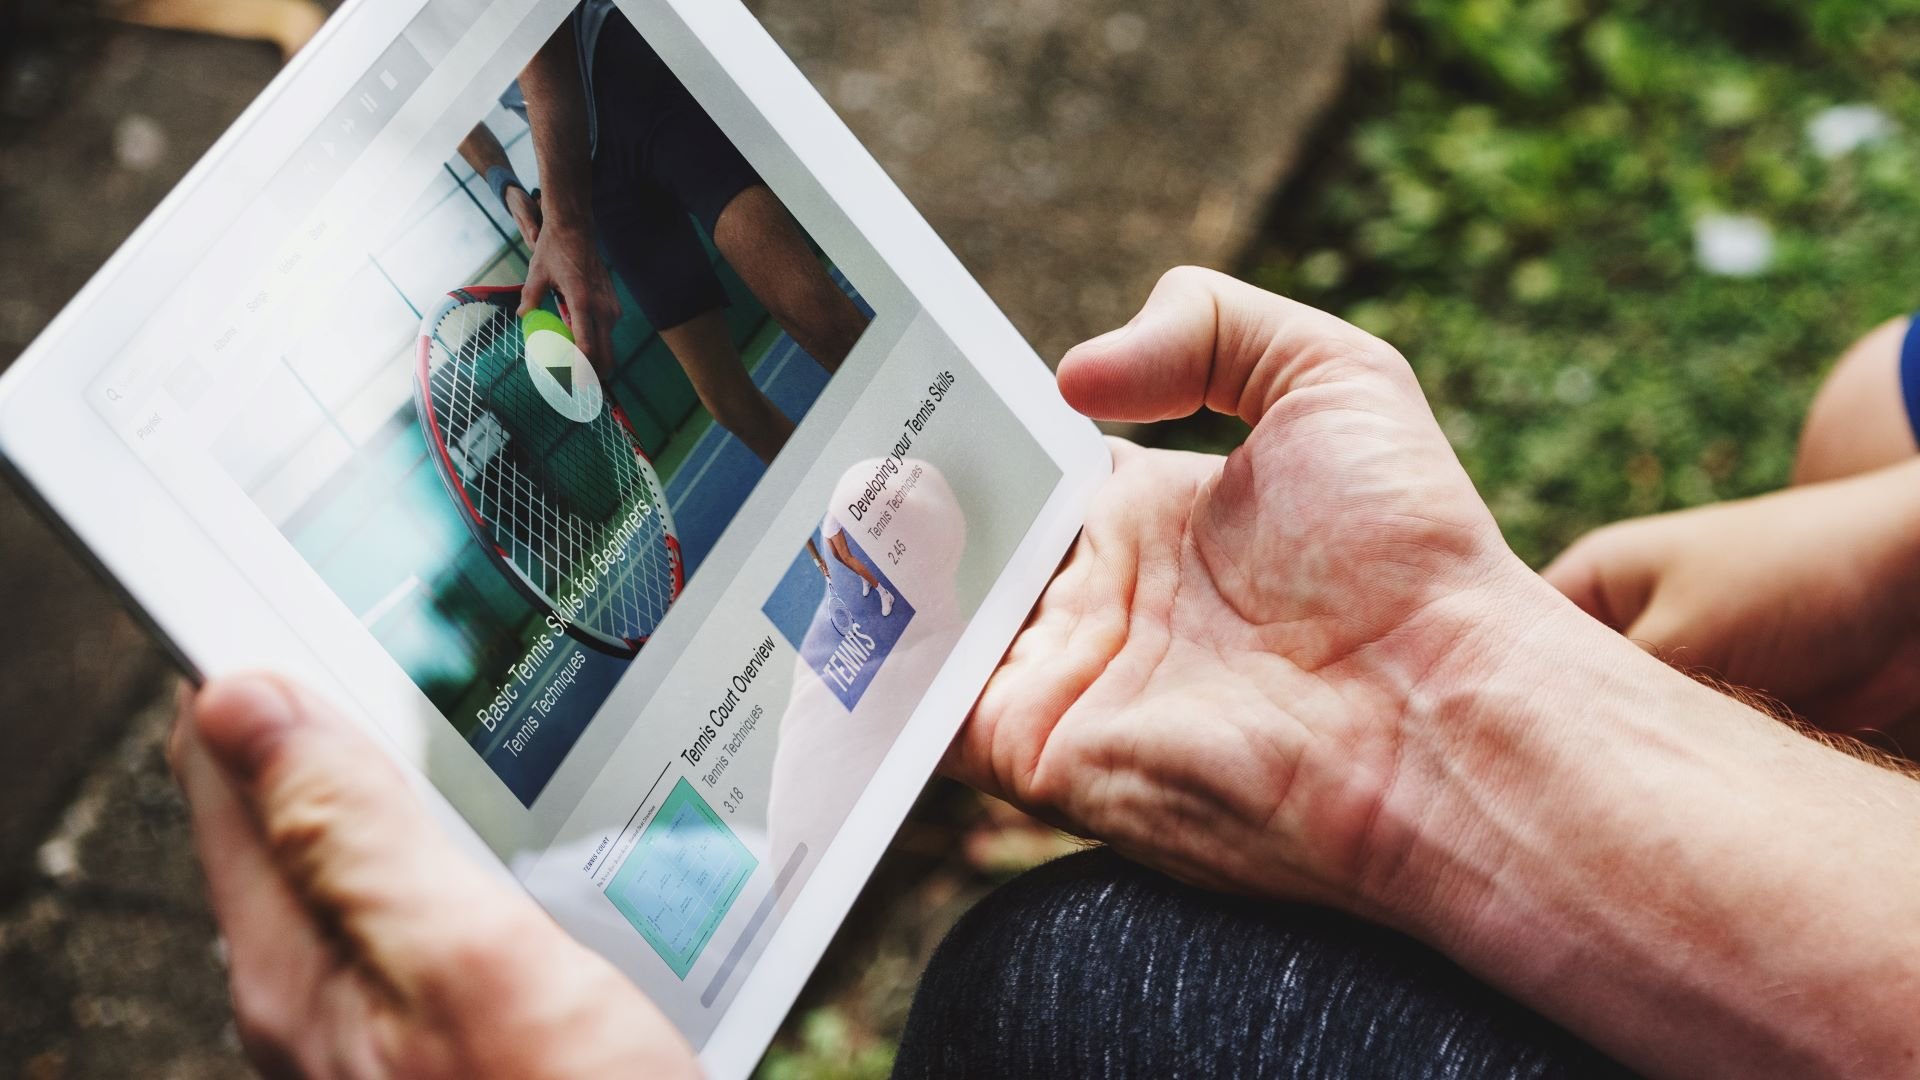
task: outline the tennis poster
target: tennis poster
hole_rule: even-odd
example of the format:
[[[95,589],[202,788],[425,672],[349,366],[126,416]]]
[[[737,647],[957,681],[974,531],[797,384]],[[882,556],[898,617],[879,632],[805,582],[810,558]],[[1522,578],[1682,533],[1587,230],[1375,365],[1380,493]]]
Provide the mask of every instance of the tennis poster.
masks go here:
[[[762,610],[800,654],[801,660],[848,711],[854,710],[914,619],[914,608],[880,566],[831,519],[797,557]],[[830,561],[823,567],[814,552]]]

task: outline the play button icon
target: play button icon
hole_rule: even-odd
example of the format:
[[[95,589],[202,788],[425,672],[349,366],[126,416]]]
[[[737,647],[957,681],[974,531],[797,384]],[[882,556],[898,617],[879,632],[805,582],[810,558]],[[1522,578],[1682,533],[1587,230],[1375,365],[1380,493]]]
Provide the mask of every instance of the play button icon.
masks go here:
[[[578,423],[590,422],[600,414],[604,403],[604,396],[596,374],[588,360],[575,344],[560,333],[550,330],[536,330],[526,336],[526,363],[529,375],[536,389],[549,406],[562,415]]]

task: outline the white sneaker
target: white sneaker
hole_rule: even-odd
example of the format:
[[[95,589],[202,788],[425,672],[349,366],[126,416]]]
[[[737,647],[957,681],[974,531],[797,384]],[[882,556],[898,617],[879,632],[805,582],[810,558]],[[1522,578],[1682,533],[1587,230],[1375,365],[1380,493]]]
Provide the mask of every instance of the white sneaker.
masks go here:
[[[882,617],[889,617],[894,605],[894,595],[883,586],[880,586],[879,591],[881,602],[881,611]]]
[[[861,580],[861,594],[863,598],[871,594],[871,586],[863,577]]]

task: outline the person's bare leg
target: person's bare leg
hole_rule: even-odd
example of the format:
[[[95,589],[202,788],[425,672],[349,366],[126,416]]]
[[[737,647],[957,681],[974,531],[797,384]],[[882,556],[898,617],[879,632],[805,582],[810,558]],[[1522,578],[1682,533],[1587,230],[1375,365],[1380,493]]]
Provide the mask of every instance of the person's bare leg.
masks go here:
[[[1797,484],[1815,483],[1868,472],[1901,461],[1919,452],[1901,391],[1900,356],[1909,320],[1903,317],[1878,327],[1850,348],[1831,372],[1812,403],[1802,434],[1792,481]]]
[[[837,533],[829,540],[829,545],[837,561],[848,567],[870,587],[876,587],[880,584],[877,576],[873,570],[852,554],[845,537],[844,533]]]
[[[749,186],[726,205],[716,221],[713,240],[722,255],[777,322],[811,356],[830,372],[836,372],[868,325],[868,319],[829,276],[785,208],[764,184]]]
[[[732,336],[721,313],[714,310],[660,333],[689,378],[701,402],[718,424],[736,436],[763,462],[771,462],[790,438],[796,426],[753,382],[733,342]]]

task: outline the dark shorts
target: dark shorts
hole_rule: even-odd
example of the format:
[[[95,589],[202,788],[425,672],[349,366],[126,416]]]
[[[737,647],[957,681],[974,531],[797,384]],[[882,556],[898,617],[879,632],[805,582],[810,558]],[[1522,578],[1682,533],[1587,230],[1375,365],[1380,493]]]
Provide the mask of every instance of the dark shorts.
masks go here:
[[[1901,391],[1911,429],[1918,445],[1920,445],[1920,315],[1916,315],[1910,322],[1903,344],[1900,360],[1900,373]]]
[[[726,307],[728,299],[697,228],[712,236],[721,211],[746,188],[761,183],[759,176],[623,15],[610,16],[597,43],[593,73],[593,94],[598,136],[594,170],[594,212],[605,251],[655,330],[672,329],[699,315]]]

